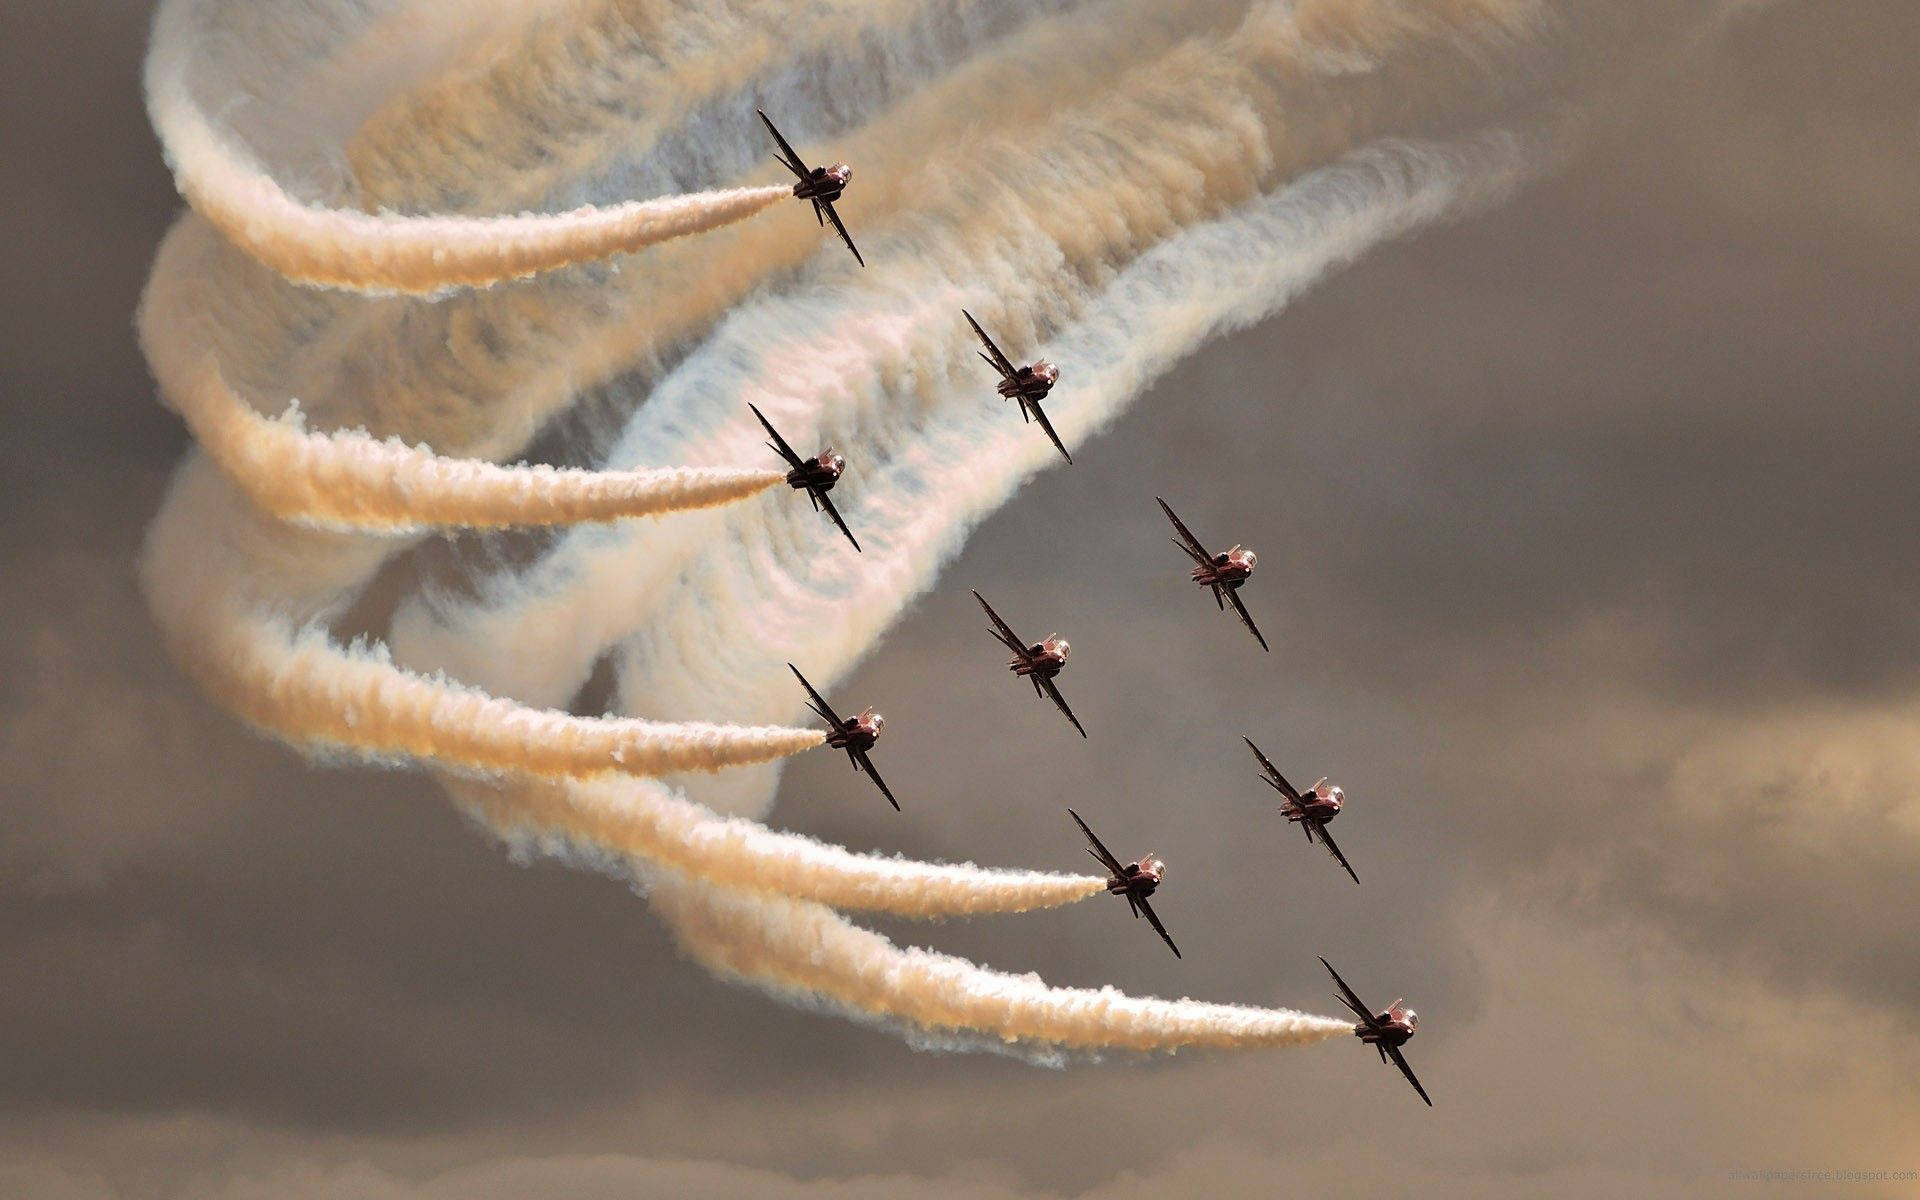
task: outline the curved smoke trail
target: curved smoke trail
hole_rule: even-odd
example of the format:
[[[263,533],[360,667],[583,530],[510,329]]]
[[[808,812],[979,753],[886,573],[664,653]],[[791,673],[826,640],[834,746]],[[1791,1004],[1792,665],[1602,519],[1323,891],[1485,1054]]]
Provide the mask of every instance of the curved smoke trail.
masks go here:
[[[589,205],[559,214],[485,217],[412,217],[307,204],[295,198],[263,167],[225,138],[194,98],[195,50],[218,0],[174,0],[159,7],[145,73],[150,111],[181,191],[192,206],[246,252],[291,280],[373,292],[433,293],[460,286],[481,286],[628,252],[754,216],[789,194],[786,185],[737,188],[601,207]]]
[[[686,951],[709,968],[780,995],[924,1032],[982,1034],[1045,1054],[1049,1049],[1171,1051],[1190,1046],[1241,1049],[1309,1044],[1352,1033],[1353,1021],[1277,1009],[1132,997],[1109,987],[1095,990],[1050,987],[1035,977],[993,972],[960,958],[917,949],[900,949],[879,934],[856,928],[823,906],[803,900],[732,891],[659,873],[651,879],[650,898]]]
[[[843,673],[959,544],[969,526],[1051,458],[961,369],[969,350],[953,319],[965,301],[1023,345],[1044,340],[1071,371],[1052,411],[1070,442],[1090,436],[1156,375],[1218,331],[1258,319],[1319,274],[1384,238],[1497,197],[1532,160],[1518,140],[1417,141],[1437,100],[1485,88],[1487,56],[1528,36],[1539,14],[1531,0],[1202,0],[1169,8],[1138,0],[1024,9],[900,0],[873,7],[823,6],[788,44],[763,40],[735,58],[728,30],[784,10],[767,0],[705,0],[681,12],[637,0],[490,0],[497,31],[402,0],[163,0],[148,70],[153,115],[191,205],[150,283],[141,330],[163,392],[201,438],[151,530],[142,579],[168,642],[206,688],[245,718],[298,744],[454,768],[456,797],[503,836],[626,856],[686,953],[724,975],[912,1031],[1059,1048],[1298,1045],[1346,1031],[1348,1023],[1296,1013],[1058,989],[892,943],[844,922],[833,907],[929,916],[1034,908],[1099,894],[1101,880],[864,857],[718,814],[657,783],[742,809],[765,805],[767,771],[678,779],[818,747],[818,732],[784,727],[793,698],[767,662],[792,654],[828,678]],[[576,529],[465,603],[413,594],[380,643],[342,644],[331,630],[410,540],[296,526],[282,518],[359,530],[583,521],[714,506],[665,521]],[[861,275],[796,221],[729,224],[785,193],[747,185],[765,150],[738,115],[769,94],[799,142],[828,129],[862,168],[856,230],[888,266]],[[790,496],[748,498],[772,480],[737,468],[756,442],[750,398],[803,443],[825,436],[862,451],[847,514],[872,545],[862,560],[820,553],[822,529]],[[651,390],[595,472],[498,467],[584,389]],[[563,709],[611,648],[628,717],[578,718]],[[407,28],[439,47],[404,70],[376,42]],[[309,290],[313,281],[359,291],[454,292],[435,302]],[[662,197],[583,209],[572,191]],[[297,395],[316,433],[267,416]],[[576,266],[696,230],[622,265]],[[490,216],[515,205],[562,209],[546,216]],[[762,725],[688,724],[700,712]]]
[[[141,576],[150,606],[174,653],[220,702],[251,723],[295,743],[382,760],[417,759],[476,771],[571,777],[621,773],[650,776],[766,762],[822,745],[821,733],[802,728],[658,722],[627,718],[584,718],[509,701],[444,678],[428,677],[397,667],[379,645],[341,647],[320,624],[341,600],[341,589],[325,587],[318,576],[263,580],[260,572],[288,550],[288,536],[237,498],[204,458],[194,457],[177,473],[164,510],[150,532]],[[371,571],[380,555],[361,546],[356,565]]]
[[[356,430],[309,434],[296,406],[279,419],[264,418],[232,391],[210,359],[195,384],[170,394],[203,450],[258,506],[274,516],[328,529],[404,532],[429,527],[490,528],[584,523],[692,510],[738,502],[785,481],[780,471],[690,468],[614,471],[499,466],[482,460],[444,458],[392,438],[382,441]]]
[[[565,855],[569,844],[588,847],[597,855],[627,855],[643,877],[656,867],[732,891],[802,897],[822,906],[922,919],[1028,911],[1073,903],[1104,892],[1105,879],[1046,872],[983,868],[970,864],[939,864],[857,853],[795,834],[775,832],[752,820],[720,816],[653,781],[602,779],[502,787],[459,779],[447,784],[467,809],[510,843]]]

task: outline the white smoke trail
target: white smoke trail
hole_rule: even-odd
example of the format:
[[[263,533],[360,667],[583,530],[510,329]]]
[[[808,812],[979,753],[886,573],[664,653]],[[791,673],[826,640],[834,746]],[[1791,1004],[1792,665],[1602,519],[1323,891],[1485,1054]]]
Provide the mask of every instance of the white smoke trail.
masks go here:
[[[275,516],[326,529],[404,532],[432,527],[490,528],[580,523],[693,510],[737,502],[784,482],[781,471],[687,468],[617,471],[592,471],[535,466],[504,467],[477,460],[443,458],[392,439],[378,440],[360,431],[308,434],[296,406],[280,419],[265,419],[229,388],[209,360],[196,383],[170,396],[210,458],[264,510]]]
[[[443,679],[429,679],[395,666],[378,645],[342,649],[316,622],[340,600],[339,588],[298,561],[281,558],[288,546],[284,532],[246,508],[202,458],[191,457],[177,475],[162,513],[150,531],[141,575],[151,610],[174,652],[218,700],[250,722],[298,745],[316,745],[379,759],[415,758],[472,770],[583,777],[612,772],[650,775],[764,762],[822,745],[822,734],[806,729],[582,718],[514,703]],[[345,564],[361,570],[381,556],[378,548],[364,545]],[[261,567],[279,561],[289,578],[264,579]]]
[[[790,193],[785,185],[729,189],[600,207],[587,205],[566,213],[486,217],[410,217],[305,204],[287,193],[270,172],[220,133],[194,98],[190,83],[201,0],[162,0],[147,64],[149,108],[181,191],[191,205],[247,253],[291,280],[362,291],[432,294],[457,286],[483,286],[632,251],[755,216]]]
[[[646,184],[677,191],[685,158],[713,163],[723,173],[765,163],[762,147],[742,162],[719,156],[711,145],[689,144],[678,124],[707,113],[747,114],[756,103],[778,115],[819,113],[818,99],[796,100],[802,89],[833,93],[843,104],[874,112],[899,86],[917,86],[990,40],[1074,0],[1010,3],[1006,0],[870,0],[796,5],[789,0],[578,0],[573,19],[536,28],[524,40],[503,44],[492,61],[402,94],[361,128],[348,150],[355,180],[395,208],[446,206],[445,181],[486,179],[489,198],[542,207],[588,180],[632,169]]]
[[[1020,912],[1072,903],[1104,893],[1105,879],[1046,872],[983,868],[970,863],[942,864],[856,853],[799,835],[775,832],[754,821],[720,816],[650,780],[605,779],[503,787],[462,780],[447,781],[455,796],[488,827],[513,842],[539,841],[556,834],[600,852],[631,857],[719,887],[797,897],[837,909],[881,912],[918,919]]]
[[[1166,1051],[1189,1047],[1236,1049],[1307,1045],[1352,1033],[1353,1022],[1288,1010],[1133,997],[1108,987],[1095,990],[1048,987],[1037,976],[1014,976],[988,970],[962,959],[919,949],[900,949],[879,934],[856,928],[825,907],[800,900],[727,890],[658,872],[651,880],[650,898],[684,950],[710,969],[757,985],[777,996],[807,1004],[824,1002],[847,1012],[927,1032],[982,1035],[1036,1049]]]

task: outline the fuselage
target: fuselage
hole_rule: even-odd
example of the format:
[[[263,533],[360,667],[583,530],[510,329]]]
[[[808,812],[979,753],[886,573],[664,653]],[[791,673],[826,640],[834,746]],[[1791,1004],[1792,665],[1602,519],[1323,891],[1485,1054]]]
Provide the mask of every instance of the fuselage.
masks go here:
[[[1057,381],[1059,368],[1043,359],[1034,363],[1020,367],[1012,379],[1003,378],[997,385],[997,391],[1004,398],[1023,397],[1028,400],[1035,401],[1045,398]]]
[[[1281,806],[1281,810],[1286,819],[1293,822],[1308,820],[1318,823],[1325,823],[1340,813],[1345,799],[1342,789],[1329,785],[1323,780],[1308,791],[1302,793],[1300,802],[1296,803],[1288,797]]]
[[[1396,1048],[1405,1044],[1416,1032],[1418,1024],[1417,1014],[1412,1009],[1403,1007],[1402,1002],[1396,1001],[1394,1005],[1376,1016],[1374,1025],[1358,1024],[1355,1028],[1355,1035],[1368,1044]]]
[[[1123,877],[1110,877],[1107,886],[1109,893],[1117,895],[1129,895],[1143,900],[1153,894],[1164,878],[1165,868],[1164,862],[1148,854],[1140,860],[1126,865]]]
[[[1021,676],[1037,676],[1048,679],[1056,677],[1064,667],[1071,651],[1070,643],[1054,634],[1040,643],[1029,646],[1025,655],[1009,661],[1009,669]]]
[[[844,471],[846,464],[844,457],[829,448],[786,474],[786,481],[793,489],[823,492],[830,491]]]
[[[1254,552],[1236,544],[1229,550],[1215,554],[1208,565],[1195,567],[1192,571],[1192,578],[1199,586],[1220,587],[1236,590],[1251,576],[1257,565],[1257,556]]]
[[[884,727],[885,717],[869,709],[827,733],[827,744],[831,747],[865,752],[875,745]]]
[[[851,167],[843,163],[837,163],[830,166],[813,168],[807,179],[795,183],[792,190],[797,198],[831,203],[838,200],[850,181],[852,173]]]

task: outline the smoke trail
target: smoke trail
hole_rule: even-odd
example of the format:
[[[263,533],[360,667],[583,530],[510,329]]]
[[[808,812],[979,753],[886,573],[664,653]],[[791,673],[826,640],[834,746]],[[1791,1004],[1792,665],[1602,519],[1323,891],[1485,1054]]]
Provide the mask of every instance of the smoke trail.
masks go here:
[[[806,1005],[823,1001],[846,1012],[927,1032],[987,1035],[1008,1044],[1030,1043],[1035,1049],[1171,1051],[1186,1047],[1237,1049],[1307,1045],[1352,1033],[1353,1022],[1288,1010],[1132,997],[1108,987],[1096,990],[1047,987],[1039,978],[993,972],[959,958],[919,949],[900,949],[879,934],[856,928],[817,903],[726,890],[658,872],[648,895],[684,950],[712,971],[756,984],[776,996]]]
[[[292,280],[362,291],[430,294],[458,286],[481,286],[634,251],[671,239],[716,228],[759,213],[789,194],[787,186],[740,188],[632,202],[604,208],[590,205],[559,214],[482,217],[410,217],[314,206],[296,200],[263,168],[221,136],[195,101],[189,83],[196,0],[162,0],[146,70],[149,106],[181,191],[192,206],[252,256]]]
[[[360,431],[308,434],[296,406],[279,420],[261,417],[226,385],[214,364],[207,362],[197,383],[171,395],[198,441],[222,471],[268,513],[321,528],[397,532],[433,527],[489,528],[579,523],[691,510],[737,502],[783,482],[780,471],[685,468],[619,471],[591,471],[535,466],[500,467],[483,461],[437,457],[425,448],[375,439]]]
[[[258,598],[260,564],[274,562],[285,536],[234,501],[234,494],[201,457],[193,457],[178,472],[161,517],[150,531],[141,574],[151,609],[175,654],[221,703],[251,723],[299,745],[319,745],[378,759],[417,758],[472,770],[583,777],[612,772],[644,775],[721,769],[802,752],[823,744],[822,734],[806,729],[582,718],[518,704],[442,679],[428,679],[396,667],[378,645],[342,649],[314,622],[334,595],[312,579],[304,623],[292,597]],[[274,600],[291,611],[277,614]]]
[[[1072,0],[1014,4],[1001,0],[893,0],[795,5],[788,0],[585,0],[572,20],[540,25],[487,62],[402,94],[360,128],[348,152],[355,179],[397,209],[446,207],[445,181],[487,179],[490,200],[542,206],[586,180],[633,172],[647,190],[678,191],[687,159],[711,164],[724,174],[765,163],[761,145],[741,160],[708,144],[692,144],[676,123],[745,114],[757,104],[781,116],[818,113],[820,102],[810,95],[796,104],[802,89],[840,96],[870,111],[884,103],[891,77],[909,76],[916,86],[989,40]]]
[[[544,841],[556,834],[599,851],[629,856],[729,890],[780,894],[839,909],[873,911],[919,919],[1027,911],[1072,903],[1104,893],[1105,879],[1045,872],[983,868],[970,863],[939,864],[857,853],[798,835],[774,832],[754,821],[724,817],[679,797],[654,781],[602,780],[496,787],[468,781],[448,780],[454,795],[489,828],[512,842]]]

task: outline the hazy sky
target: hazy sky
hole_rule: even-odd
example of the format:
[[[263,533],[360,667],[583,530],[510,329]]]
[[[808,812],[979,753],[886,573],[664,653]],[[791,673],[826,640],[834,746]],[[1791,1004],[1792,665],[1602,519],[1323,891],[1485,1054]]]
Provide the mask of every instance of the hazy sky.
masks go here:
[[[621,883],[551,865],[516,866],[419,775],[312,767],[201,700],[162,652],[133,581],[132,556],[186,435],[156,404],[129,322],[155,243],[178,207],[137,95],[144,3],[10,3],[3,47],[0,497],[0,1194],[39,1197],[697,1195],[1122,1195],[1149,1181],[1169,1194],[1538,1196],[1915,1195],[1909,1185],[1731,1181],[1730,1169],[1920,1170],[1920,940],[1913,919],[1920,854],[1919,359],[1920,9],[1902,0],[1773,4],[1601,108],[1568,167],[1491,214],[1380,249],[1268,323],[1209,348],[1060,470],[1026,487],[838,693],[886,700],[888,779],[917,802],[897,819],[837,759],[811,754],[788,768],[774,822],[864,849],[1068,869],[1081,854],[1061,805],[1087,805],[1125,854],[1151,847],[1171,863],[1162,912],[1187,955],[1175,963],[1112,905],[887,932],[1061,983],[1334,1011],[1316,954],[1328,954],[1369,999],[1410,993],[1424,1024],[1409,1052],[1437,1103],[1429,1112],[1360,1045],[1041,1070],[1001,1058],[925,1055],[877,1032],[786,1008],[688,965]],[[1159,491],[1205,539],[1254,545],[1263,573],[1245,594],[1275,649],[1271,659],[1187,586],[1152,497]],[[1072,636],[1068,692],[1093,737],[1085,744],[1006,678],[966,590],[977,586],[1022,630]],[[1237,738],[1244,731],[1297,776],[1334,775],[1350,798],[1338,831],[1363,887],[1282,825]]]

